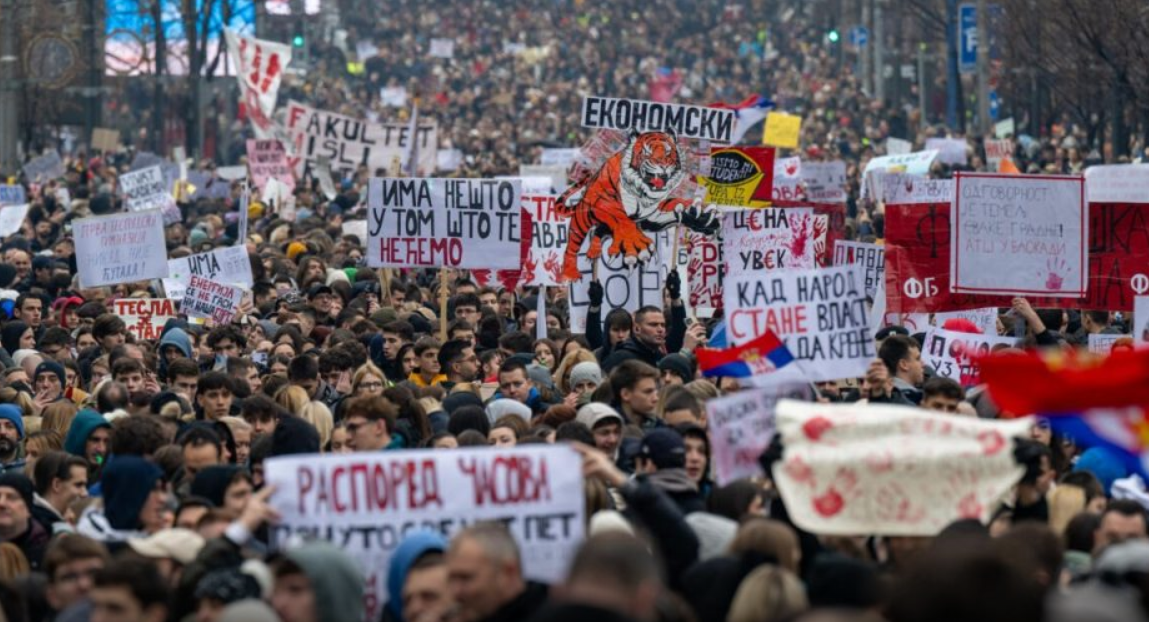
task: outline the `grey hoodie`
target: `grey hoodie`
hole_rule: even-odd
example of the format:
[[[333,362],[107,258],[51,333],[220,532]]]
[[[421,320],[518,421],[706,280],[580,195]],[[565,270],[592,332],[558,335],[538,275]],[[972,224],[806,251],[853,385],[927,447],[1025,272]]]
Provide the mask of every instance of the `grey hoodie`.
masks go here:
[[[327,542],[318,541],[308,543],[287,553],[286,557],[299,566],[307,576],[315,596],[316,619],[322,619],[326,622],[362,622],[364,615],[363,601],[365,580],[356,562],[339,549]]]

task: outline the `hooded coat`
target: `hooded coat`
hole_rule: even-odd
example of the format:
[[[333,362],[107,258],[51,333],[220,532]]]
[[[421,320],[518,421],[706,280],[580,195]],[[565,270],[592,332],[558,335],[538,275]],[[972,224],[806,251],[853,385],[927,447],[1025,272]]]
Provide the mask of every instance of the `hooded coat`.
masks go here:
[[[191,483],[190,492],[192,496],[202,497],[210,501],[217,508],[223,507],[227,489],[232,481],[242,468],[235,465],[214,465],[206,468],[196,474],[194,479]]]
[[[102,477],[103,507],[99,509],[89,508],[80,519],[77,526],[78,532],[100,542],[121,544],[131,537],[140,537],[143,526],[139,517],[140,513],[162,476],[162,470],[154,464],[138,456],[123,455],[108,463]]]
[[[441,534],[428,531],[413,532],[406,537],[395,551],[391,558],[387,578],[387,588],[389,599],[386,605],[385,619],[396,622],[403,622],[401,593],[408,574],[412,566],[426,553],[447,551],[448,542]]]
[[[286,557],[300,567],[309,580],[315,599],[316,619],[322,619],[326,622],[361,622],[364,616],[363,601],[365,580],[357,564],[339,549],[327,542],[317,541],[306,544],[287,553]]]
[[[19,321],[14,321],[6,324],[0,331],[0,344],[10,356],[20,349],[19,343],[22,335],[27,331],[28,327],[26,323]]]
[[[105,427],[110,429],[111,425],[103,416],[91,409],[85,409],[80,411],[73,420],[70,426],[64,442],[64,448],[66,452],[86,459],[85,445],[90,435],[98,428]]]
[[[165,346],[173,346],[180,350],[184,356],[190,359],[195,360],[191,339],[185,330],[181,327],[173,323],[178,320],[169,320],[161,339],[158,349],[159,357],[158,370],[160,378],[167,379],[167,361],[163,354]]]

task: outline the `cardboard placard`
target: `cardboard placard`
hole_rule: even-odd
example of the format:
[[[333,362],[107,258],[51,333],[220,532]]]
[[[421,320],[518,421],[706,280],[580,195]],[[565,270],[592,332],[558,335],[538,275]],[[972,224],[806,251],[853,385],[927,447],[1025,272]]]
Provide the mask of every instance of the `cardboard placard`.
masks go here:
[[[75,221],[73,228],[77,263],[81,286],[87,288],[168,277],[168,264],[162,213],[158,210],[151,210],[88,218]]]
[[[231,323],[237,315],[244,293],[242,288],[213,281],[209,279],[193,275],[185,291],[180,310],[184,314],[190,318],[200,318],[211,319],[215,325],[219,326]]]
[[[178,317],[174,301],[170,299],[154,298],[126,298],[113,301],[112,311],[126,323],[126,330],[140,340],[158,340],[167,321]]]
[[[800,143],[802,117],[779,112],[768,112],[763,133],[763,144],[776,147],[796,149]]]
[[[923,349],[921,353],[923,363],[935,369],[937,375],[957,381],[964,387],[971,387],[980,383],[978,360],[1002,347],[1012,347],[1017,343],[1014,338],[945,330],[936,326],[927,330]]]

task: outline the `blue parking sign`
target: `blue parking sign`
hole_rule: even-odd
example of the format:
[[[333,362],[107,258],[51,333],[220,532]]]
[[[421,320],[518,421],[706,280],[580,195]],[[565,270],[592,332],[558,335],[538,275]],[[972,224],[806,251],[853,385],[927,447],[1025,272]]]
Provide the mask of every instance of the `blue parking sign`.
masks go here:
[[[977,26],[977,8],[975,4],[964,3],[959,6],[958,17],[958,52],[959,68],[962,73],[971,73],[976,70],[978,37]]]

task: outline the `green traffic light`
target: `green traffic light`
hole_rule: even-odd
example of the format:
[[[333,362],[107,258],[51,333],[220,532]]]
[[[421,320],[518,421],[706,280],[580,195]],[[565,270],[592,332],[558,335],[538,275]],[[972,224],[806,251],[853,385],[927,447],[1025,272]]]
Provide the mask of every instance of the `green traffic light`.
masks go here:
[[[832,43],[837,43],[840,38],[839,32],[836,30],[830,30],[827,36],[828,40]]]
[[[301,35],[295,35],[292,42],[294,47],[303,47],[304,43],[304,37]]]

